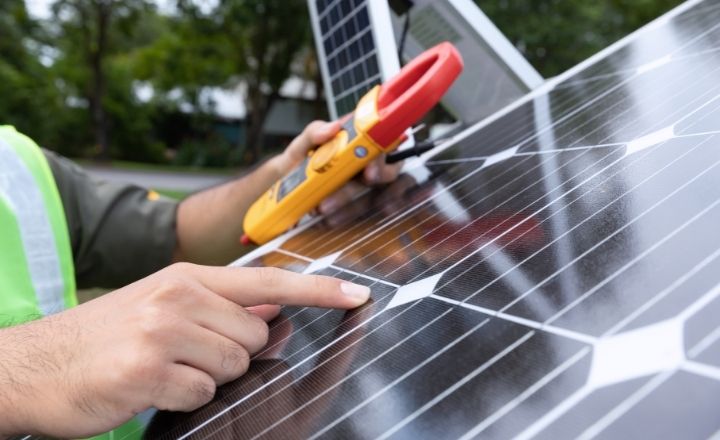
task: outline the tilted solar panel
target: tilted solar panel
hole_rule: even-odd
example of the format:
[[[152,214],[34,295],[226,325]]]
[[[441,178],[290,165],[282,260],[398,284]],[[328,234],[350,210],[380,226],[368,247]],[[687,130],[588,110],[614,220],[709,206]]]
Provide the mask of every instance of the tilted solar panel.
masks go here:
[[[272,325],[271,340],[244,377],[221,388],[213,402],[191,414],[158,413],[146,435],[150,438],[576,438],[709,438],[720,431],[720,105],[720,2],[690,2],[592,60],[552,81],[495,116],[470,129],[383,190],[372,191],[339,214],[274,242],[241,263],[333,275],[372,286],[374,302],[352,312],[288,307]]]
[[[381,0],[307,0],[316,37],[316,46],[324,81],[331,117],[336,118],[353,111],[357,102],[373,87],[397,73],[399,67],[387,3]]]

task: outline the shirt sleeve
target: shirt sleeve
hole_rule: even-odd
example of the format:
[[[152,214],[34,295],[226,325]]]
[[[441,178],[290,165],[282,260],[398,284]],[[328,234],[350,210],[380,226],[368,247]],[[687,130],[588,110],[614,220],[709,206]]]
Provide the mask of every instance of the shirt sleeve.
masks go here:
[[[94,178],[74,163],[51,152],[43,150],[53,174],[62,200],[69,230],[78,288],[98,287],[115,288],[123,286],[150,274],[170,264],[176,244],[176,224],[177,202],[132,184],[109,182]]]

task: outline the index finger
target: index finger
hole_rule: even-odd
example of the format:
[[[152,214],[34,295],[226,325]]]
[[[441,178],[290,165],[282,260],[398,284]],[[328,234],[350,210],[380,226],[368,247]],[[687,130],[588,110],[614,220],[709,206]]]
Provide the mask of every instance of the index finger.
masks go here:
[[[184,274],[191,276],[212,291],[242,306],[253,306],[264,304],[307,306],[347,309],[358,307],[369,299],[370,291],[368,287],[331,277],[318,275],[305,275],[271,267],[216,267],[185,264]]]

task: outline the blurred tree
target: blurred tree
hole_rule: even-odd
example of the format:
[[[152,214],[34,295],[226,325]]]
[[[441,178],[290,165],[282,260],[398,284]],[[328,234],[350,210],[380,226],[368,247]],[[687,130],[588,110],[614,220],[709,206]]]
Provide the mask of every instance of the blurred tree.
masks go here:
[[[78,88],[78,92],[88,103],[98,156],[103,159],[108,159],[110,154],[109,133],[109,125],[106,102],[108,85],[107,58],[124,47],[123,41],[131,35],[142,13],[152,10],[155,6],[147,0],[57,0],[51,7],[58,24],[57,35],[57,46],[61,54],[57,66],[64,80]]]
[[[279,97],[280,88],[291,75],[294,69],[300,71],[305,67],[301,59],[304,50],[311,46],[307,6],[304,0],[219,0],[216,6],[204,12],[193,0],[177,0],[178,16],[173,20],[172,31],[146,51],[141,70],[143,77],[151,80],[157,86],[167,91],[182,86],[186,97],[197,108],[203,106],[199,99],[202,88],[213,85],[234,88],[242,84],[244,88],[244,105],[247,110],[248,131],[245,141],[251,163],[262,157],[262,128],[272,103]]]
[[[58,127],[55,115],[59,113],[63,104],[55,89],[51,71],[40,60],[43,55],[43,49],[40,43],[43,31],[39,24],[29,17],[23,0],[2,0],[0,4],[0,98],[0,124],[10,124],[31,136],[43,145],[51,144],[55,139],[55,132]]]
[[[165,144],[199,152],[218,143],[217,122],[211,115],[207,94],[208,86],[244,87],[243,102],[249,113],[246,142],[252,161],[263,155],[262,125],[285,80],[293,74],[318,80],[318,70],[313,55],[305,0],[175,0],[176,9],[157,12],[156,0],[53,0],[54,20],[34,20],[28,16],[23,0],[0,0],[0,123],[11,123],[44,145],[70,155],[84,155],[94,143],[96,154],[136,160],[162,161]],[[675,6],[681,0],[607,0],[599,3],[575,0],[476,0],[489,16],[545,76],[554,76]],[[219,164],[230,147],[223,143],[217,156]]]
[[[271,105],[279,96],[280,89],[291,73],[293,63],[297,62],[301,49],[309,45],[310,39],[306,1],[298,0],[221,0],[217,12],[220,18],[220,31],[230,39],[229,51],[227,55],[239,79],[245,82],[246,88],[245,104],[248,111],[248,129],[246,142],[251,154],[250,160],[255,161],[261,157],[263,141],[262,128]]]

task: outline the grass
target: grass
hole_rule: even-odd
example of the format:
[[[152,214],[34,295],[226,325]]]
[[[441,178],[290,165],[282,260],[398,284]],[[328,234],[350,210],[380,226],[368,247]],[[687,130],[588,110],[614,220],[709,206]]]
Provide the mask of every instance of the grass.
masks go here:
[[[191,194],[191,192],[169,189],[156,189],[155,191],[164,196],[177,200],[181,200]]]

